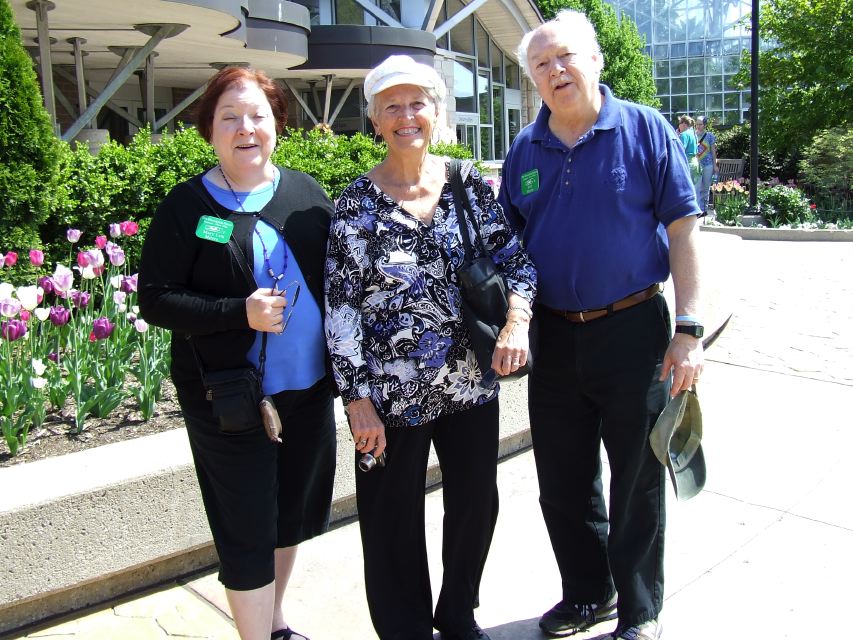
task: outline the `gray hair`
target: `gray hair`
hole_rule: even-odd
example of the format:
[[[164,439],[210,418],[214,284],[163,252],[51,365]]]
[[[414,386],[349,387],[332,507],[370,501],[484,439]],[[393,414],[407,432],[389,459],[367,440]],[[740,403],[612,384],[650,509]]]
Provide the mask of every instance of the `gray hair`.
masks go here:
[[[535,29],[526,33],[518,46],[517,53],[518,60],[525,74],[532,79],[531,71],[529,67],[528,54],[529,45],[534,36],[543,28],[553,26],[568,35],[574,41],[580,41],[582,49],[585,48],[599,57],[600,65],[597,71],[600,75],[604,62],[594,27],[585,14],[574,10],[563,9],[551,20],[544,23]]]

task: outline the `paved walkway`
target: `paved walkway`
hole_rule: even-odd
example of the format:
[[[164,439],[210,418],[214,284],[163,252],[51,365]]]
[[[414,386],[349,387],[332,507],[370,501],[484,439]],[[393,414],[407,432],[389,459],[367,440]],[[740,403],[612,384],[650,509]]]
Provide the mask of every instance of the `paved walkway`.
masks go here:
[[[853,567],[853,507],[848,494],[853,482],[853,471],[846,462],[853,445],[850,410],[853,405],[853,283],[853,243],[742,242],[738,248],[714,255],[714,277],[728,281],[737,316],[711,351],[700,394],[705,421],[704,447],[710,476],[704,493],[689,502],[678,503],[669,492],[664,638],[675,640],[848,637],[847,627],[835,605],[845,600]],[[535,621],[559,598],[559,580],[540,513],[532,454],[528,451],[503,461],[499,468],[501,512],[482,587],[478,620],[494,640],[542,640]],[[206,574],[34,631],[22,637],[92,639],[237,638],[215,574]],[[348,523],[303,546],[289,593],[289,623],[315,640],[371,640],[375,637],[369,622],[361,579],[362,558],[357,523]],[[428,539],[434,577],[440,574],[441,490],[427,496]],[[576,638],[602,640],[613,625],[612,621]],[[503,411],[524,411],[517,402]]]

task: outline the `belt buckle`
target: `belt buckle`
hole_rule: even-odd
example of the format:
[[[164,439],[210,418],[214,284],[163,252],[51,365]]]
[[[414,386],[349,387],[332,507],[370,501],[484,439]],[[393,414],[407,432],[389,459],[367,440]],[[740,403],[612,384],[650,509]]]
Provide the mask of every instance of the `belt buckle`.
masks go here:
[[[586,319],[584,317],[584,312],[579,310],[578,315],[581,323],[586,323]]]

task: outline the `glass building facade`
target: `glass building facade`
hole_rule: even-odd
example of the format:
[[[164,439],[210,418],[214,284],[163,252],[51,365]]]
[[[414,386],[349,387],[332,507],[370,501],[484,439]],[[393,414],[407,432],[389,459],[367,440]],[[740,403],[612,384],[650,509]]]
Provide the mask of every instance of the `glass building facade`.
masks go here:
[[[717,125],[731,125],[747,120],[750,101],[750,89],[742,90],[733,81],[739,68],[741,51],[750,49],[748,21],[751,10],[751,0],[609,0],[619,15],[629,16],[637,25],[639,32],[647,41],[646,51],[653,61],[654,76],[663,114],[673,123],[682,114],[710,116]]]

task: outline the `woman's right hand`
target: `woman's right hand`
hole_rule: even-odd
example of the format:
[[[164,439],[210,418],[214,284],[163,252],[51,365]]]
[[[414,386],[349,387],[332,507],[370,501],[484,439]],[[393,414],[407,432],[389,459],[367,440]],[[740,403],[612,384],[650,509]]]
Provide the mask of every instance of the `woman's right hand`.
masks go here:
[[[383,453],[386,447],[385,428],[370,398],[363,398],[349,403],[346,407],[349,419],[349,423],[356,449],[362,453],[370,452],[376,457]]]
[[[272,288],[259,288],[246,299],[246,310],[249,327],[257,331],[280,333],[284,330],[282,324],[284,310],[288,302],[282,294],[274,294]]]

